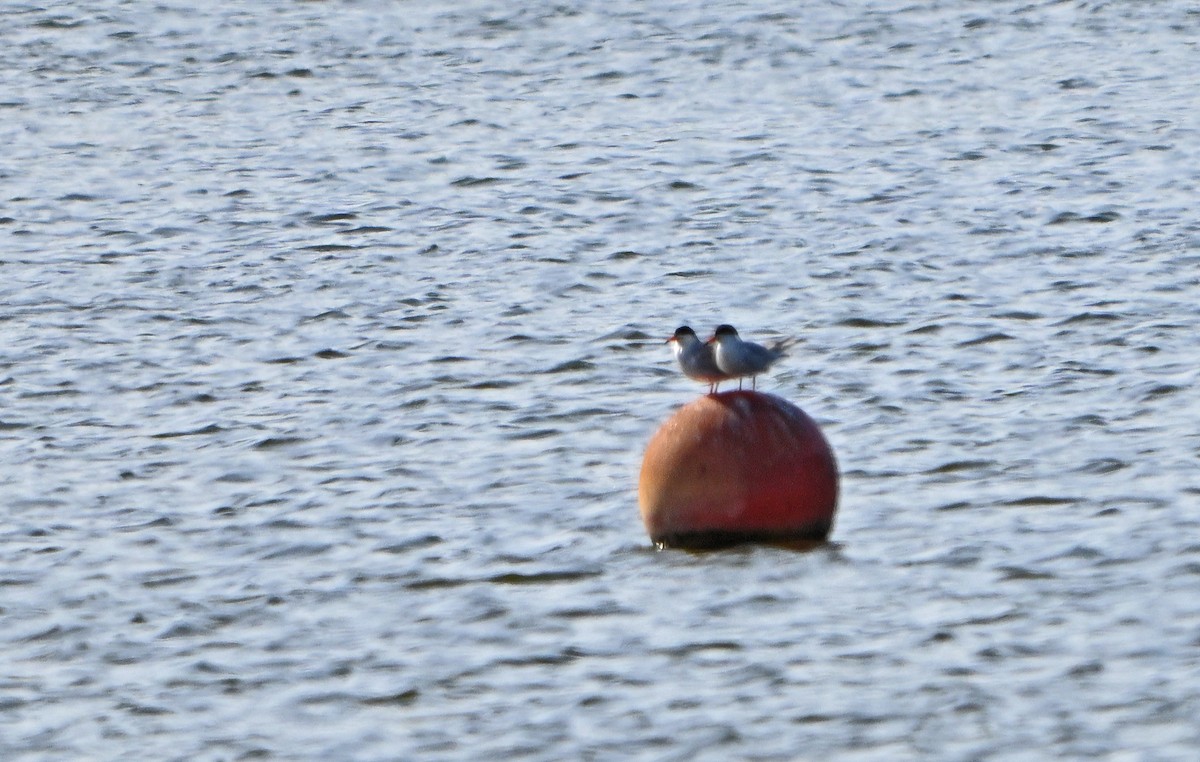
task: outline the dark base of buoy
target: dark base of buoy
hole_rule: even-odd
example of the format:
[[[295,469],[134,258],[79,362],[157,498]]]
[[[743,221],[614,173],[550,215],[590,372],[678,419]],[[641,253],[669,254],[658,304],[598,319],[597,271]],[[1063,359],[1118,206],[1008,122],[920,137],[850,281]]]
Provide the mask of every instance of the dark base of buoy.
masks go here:
[[[832,521],[803,530],[783,532],[771,531],[742,531],[714,530],[691,532],[681,532],[650,538],[657,547],[689,550],[718,550],[746,544],[760,544],[782,546],[790,549],[805,550],[819,546],[826,541],[832,528]]]

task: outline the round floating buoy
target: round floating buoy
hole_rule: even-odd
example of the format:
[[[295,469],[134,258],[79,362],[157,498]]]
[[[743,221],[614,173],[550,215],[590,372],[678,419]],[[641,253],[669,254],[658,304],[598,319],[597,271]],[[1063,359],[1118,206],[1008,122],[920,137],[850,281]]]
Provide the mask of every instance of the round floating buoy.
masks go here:
[[[832,527],[838,496],[838,471],[832,450],[814,421],[796,406],[775,395],[740,390],[701,397],[680,409],[660,427],[647,446],[639,481],[640,514],[652,541],[663,547],[710,548],[746,542],[790,543],[825,540]]]

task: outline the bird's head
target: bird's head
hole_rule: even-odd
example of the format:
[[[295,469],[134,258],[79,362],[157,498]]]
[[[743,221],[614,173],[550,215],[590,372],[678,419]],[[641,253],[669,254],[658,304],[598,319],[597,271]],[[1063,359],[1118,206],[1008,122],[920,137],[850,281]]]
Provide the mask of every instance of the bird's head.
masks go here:
[[[708,339],[706,343],[712,343],[727,337],[738,337],[738,333],[734,327],[728,324],[722,324],[717,327],[712,337]]]
[[[682,345],[692,340],[698,340],[696,333],[691,327],[685,325],[677,328],[673,335],[666,340],[666,343],[676,343]]]

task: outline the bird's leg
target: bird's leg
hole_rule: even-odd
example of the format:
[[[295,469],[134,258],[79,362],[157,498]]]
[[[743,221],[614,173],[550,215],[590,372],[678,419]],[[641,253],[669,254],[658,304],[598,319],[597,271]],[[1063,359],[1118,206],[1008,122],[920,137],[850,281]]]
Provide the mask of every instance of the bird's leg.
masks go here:
[[[756,376],[752,376],[752,389],[756,390]]]
[[[742,390],[742,385],[743,381],[741,377],[739,377],[739,391]]]

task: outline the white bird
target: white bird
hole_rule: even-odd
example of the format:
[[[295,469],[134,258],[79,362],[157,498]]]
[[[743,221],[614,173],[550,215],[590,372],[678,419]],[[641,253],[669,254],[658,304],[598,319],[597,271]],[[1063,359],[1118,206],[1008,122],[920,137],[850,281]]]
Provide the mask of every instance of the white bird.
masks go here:
[[[795,343],[795,339],[784,339],[774,343],[769,348],[759,344],[742,340],[733,326],[724,324],[717,327],[713,336],[705,344],[715,346],[713,353],[716,364],[721,372],[730,378],[737,377],[741,389],[741,378],[749,375],[752,379],[752,388],[756,388],[756,376],[766,371],[779,359],[785,355],[786,349]]]
[[[666,342],[672,344],[674,355],[685,375],[695,380],[709,383],[709,394],[715,392],[720,382],[735,377],[722,371],[715,360],[713,347],[699,339],[694,330],[687,326],[680,326]]]

